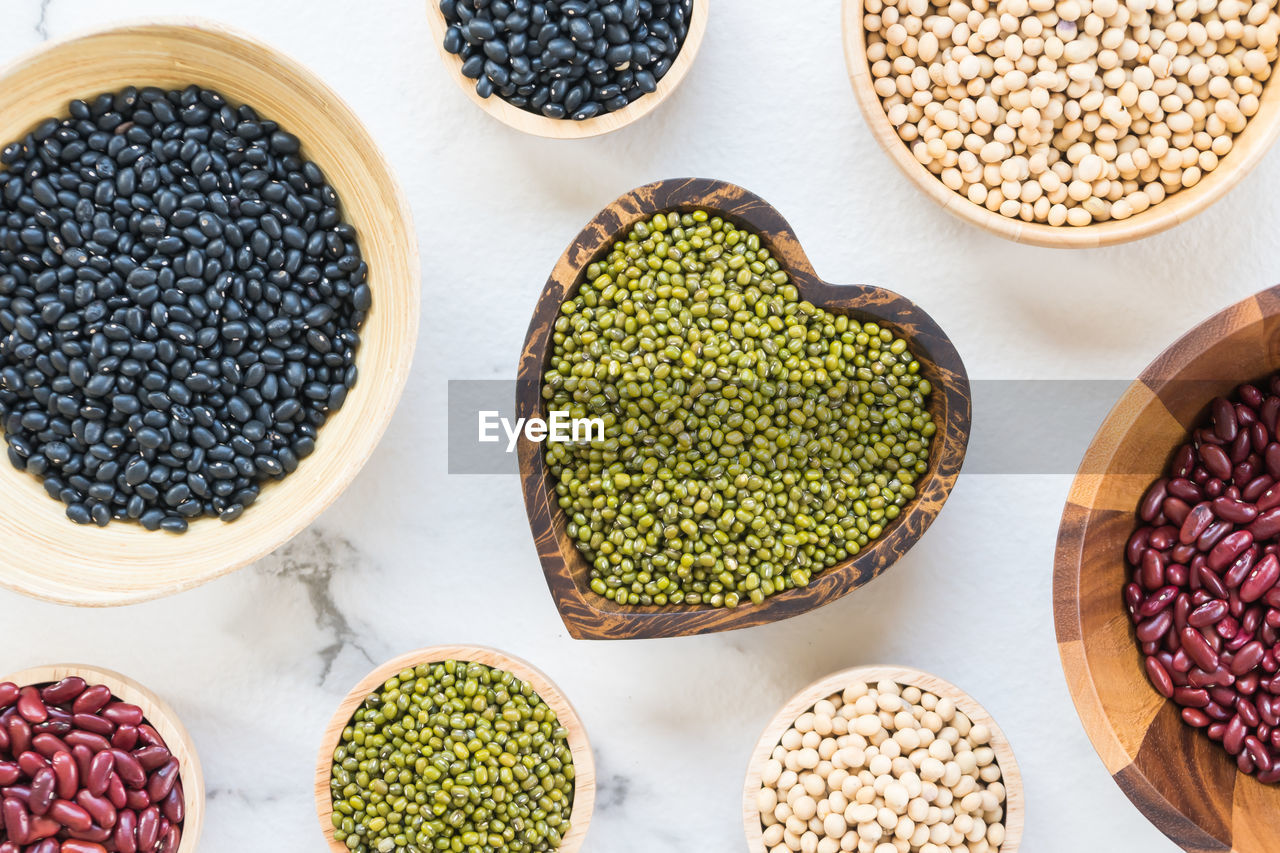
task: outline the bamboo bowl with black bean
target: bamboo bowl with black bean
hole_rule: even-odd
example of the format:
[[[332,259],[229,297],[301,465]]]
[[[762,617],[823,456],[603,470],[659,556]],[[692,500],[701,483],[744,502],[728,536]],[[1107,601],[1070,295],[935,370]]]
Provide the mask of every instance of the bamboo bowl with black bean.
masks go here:
[[[459,34],[449,35],[456,24],[447,19],[442,7],[446,4],[455,7],[474,0],[426,0],[428,21],[433,39],[446,69],[474,104],[491,116],[512,128],[532,135],[556,139],[577,139],[599,136],[619,130],[643,118],[658,108],[681,85],[694,63],[707,29],[710,0],[684,0],[690,11],[683,24],[688,30],[665,61],[669,67],[654,80],[646,81],[644,88],[624,106],[607,111],[594,111],[590,117],[575,118],[562,110],[561,117],[553,117],[511,103],[494,90],[488,70],[504,74],[515,70],[499,67],[497,60],[509,63],[514,39],[521,39],[530,47],[517,55],[522,59],[535,56],[548,48],[536,43],[538,26],[517,34],[486,31],[487,40],[498,43],[488,52],[475,52],[474,70],[457,51],[467,42]],[[594,56],[596,61],[604,61],[603,54],[586,52],[579,33],[555,31],[566,60],[575,59],[575,48],[582,46],[581,57]],[[610,4],[610,17],[616,19],[619,14],[635,14],[636,0],[621,0]],[[636,71],[628,52],[608,68],[608,73]],[[529,25],[528,5],[523,11],[508,3],[509,14],[521,17],[525,26]],[[586,21],[585,11],[576,10],[568,18]],[[574,96],[573,107],[580,110],[585,97]],[[476,92],[478,83],[488,91],[487,97]],[[602,4],[590,4],[575,0],[584,9]],[[587,35],[587,39],[604,41],[606,37]],[[491,10],[488,3],[478,4]]]
[[[865,323],[901,354],[903,345],[918,364],[918,376],[933,386],[918,416],[934,425],[927,462],[902,506],[876,510],[875,532],[858,549],[856,531],[839,544],[841,556],[834,556],[835,538],[822,546],[825,563],[809,573],[810,564],[784,552],[774,569],[778,587],[751,595],[752,584],[714,600],[710,594],[682,603],[613,600],[578,545],[545,454],[548,447],[521,437],[518,452],[527,514],[548,586],[569,632],[576,638],[617,639],[690,635],[762,624],[806,612],[851,592],[885,571],[923,535],[941,509],[960,471],[970,427],[969,386],[963,363],[947,336],[925,312],[904,297],[875,286],[835,286],[818,278],[791,229],[776,209],[742,188],[712,179],[675,179],[647,185],[622,196],[587,225],[558,262],[535,309],[518,370],[517,413],[520,418],[548,418],[543,386],[556,350],[556,326],[565,304],[575,299],[591,266],[603,260],[639,224],[663,212],[691,214],[697,211],[756,236],[778,268],[773,275],[793,286],[802,311],[825,311],[832,321],[853,330],[855,323]],[[865,522],[871,517],[861,499],[829,508],[840,519]],[[645,481],[647,468],[628,474],[628,484]],[[740,440],[726,433],[729,445]]]
[[[54,602],[95,606],[134,602],[188,589],[262,557],[303,529],[346,488],[372,453],[398,401],[413,357],[419,310],[419,270],[410,210],[390,168],[355,114],[314,74],[269,46],[208,23],[183,20],[103,30],[47,45],[0,73],[0,141],[21,140],[47,119],[68,117],[69,104],[134,87],[177,91],[196,86],[222,95],[233,109],[248,104],[263,119],[279,123],[281,144],[296,138],[301,157],[316,164],[338,199],[342,220],[350,225],[367,266],[371,304],[360,327],[354,365],[359,374],[340,408],[329,412],[315,439],[314,450],[283,480],[263,479],[260,498],[231,524],[211,517],[195,518],[183,535],[151,530],[122,519],[100,527],[69,522],[62,503],[46,494],[39,478],[0,464],[0,535],[6,550],[0,585]],[[194,227],[182,231],[198,244],[201,236]],[[284,234],[295,247],[299,234]]]
[[[1236,853],[1273,853],[1276,848],[1276,817],[1280,812],[1280,785],[1260,782],[1259,769],[1224,748],[1227,739],[1210,731],[1225,713],[1232,729],[1244,721],[1248,707],[1275,706],[1274,649],[1267,649],[1260,669],[1250,671],[1239,646],[1222,641],[1220,667],[1231,681],[1212,685],[1212,699],[1200,704],[1216,716],[1178,703],[1196,695],[1189,677],[1201,664],[1188,665],[1186,673],[1161,661],[1176,635],[1187,647],[1172,646],[1181,659],[1190,654],[1196,630],[1230,633],[1225,617],[1210,626],[1181,613],[1177,602],[1166,610],[1178,622],[1185,618],[1190,632],[1172,630],[1148,646],[1150,619],[1140,634],[1130,614],[1144,614],[1125,587],[1137,577],[1127,553],[1145,525],[1138,513],[1161,477],[1176,482],[1181,453],[1196,433],[1214,424],[1215,397],[1245,401],[1235,390],[1247,382],[1274,395],[1270,380],[1280,368],[1280,285],[1236,303],[1193,328],[1152,361],[1111,410],[1085,454],[1071,488],[1059,528],[1054,573],[1054,616],[1061,663],[1079,716],[1106,770],[1139,810],[1172,841],[1188,851],[1230,850]],[[1243,604],[1255,614],[1236,620],[1238,638],[1247,640],[1276,629],[1259,619],[1260,628],[1245,627],[1269,606],[1245,592],[1245,581],[1229,579],[1235,560],[1219,574],[1202,554],[1188,558],[1198,577],[1228,586],[1229,614]],[[1172,557],[1159,571],[1178,595],[1191,597],[1174,577],[1179,565]],[[1256,685],[1248,696],[1231,694],[1251,679]],[[1260,748],[1259,727],[1247,726],[1248,739]],[[1273,545],[1273,538],[1259,531],[1258,547]],[[1173,543],[1181,545],[1182,528],[1174,526]],[[1211,444],[1195,436],[1196,453]],[[1157,599],[1143,588],[1143,599]],[[1198,590],[1193,610],[1202,604]]]
[[[432,647],[404,654],[374,669],[354,687],[339,706],[323,736],[316,769],[315,798],[321,829],[332,853],[407,849],[508,853],[579,853],[593,813],[596,782],[592,749],[581,720],[567,698],[543,672],[519,658],[485,647],[453,645]],[[376,768],[368,744],[377,745]]]

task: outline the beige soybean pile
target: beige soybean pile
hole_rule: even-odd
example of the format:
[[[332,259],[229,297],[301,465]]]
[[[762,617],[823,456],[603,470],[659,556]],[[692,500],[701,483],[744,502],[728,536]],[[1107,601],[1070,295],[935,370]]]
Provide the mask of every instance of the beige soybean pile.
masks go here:
[[[849,853],[998,853],[1005,839],[1004,812],[1006,792],[987,726],[973,723],[952,700],[890,681],[875,684],[853,683],[840,693],[819,701],[784,733],[762,770],[756,804],[760,812],[764,843],[769,853]]]
[[[898,0],[865,0],[863,21],[873,84],[889,119],[916,158],[952,190],[1004,216],[1030,222],[1076,225],[1128,218],[1197,183],[1231,152],[1235,138],[1256,113],[1280,43],[1280,20],[1274,0],[1032,0]]]

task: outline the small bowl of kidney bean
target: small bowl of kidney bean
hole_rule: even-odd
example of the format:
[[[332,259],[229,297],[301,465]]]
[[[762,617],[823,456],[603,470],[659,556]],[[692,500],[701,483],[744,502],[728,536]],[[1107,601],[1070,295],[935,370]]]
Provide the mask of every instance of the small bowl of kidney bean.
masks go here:
[[[1146,675],[1158,692],[1180,706],[1182,721],[1205,732],[1234,758],[1240,770],[1269,785],[1280,782],[1280,413],[1280,378],[1280,374],[1263,383],[1241,385],[1232,396],[1213,399],[1207,419],[1174,454],[1168,472],[1147,490],[1137,511],[1141,524],[1128,540],[1125,557],[1132,570],[1122,593],[1143,655]]]
[[[203,782],[198,761],[188,736],[169,707],[140,685],[114,672],[81,666],[54,666],[25,671],[0,682],[0,853],[188,853],[196,848],[203,809]]]

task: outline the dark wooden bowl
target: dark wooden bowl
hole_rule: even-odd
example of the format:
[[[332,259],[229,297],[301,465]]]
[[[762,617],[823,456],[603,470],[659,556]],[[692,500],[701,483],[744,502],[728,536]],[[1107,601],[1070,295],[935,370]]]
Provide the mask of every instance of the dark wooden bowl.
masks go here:
[[[1172,456],[1194,426],[1204,421],[1211,398],[1280,370],[1280,287],[1274,287],[1231,307],[1197,326],[1156,359],[1128,389],[1099,430],[1075,478],[1059,531],[1055,565],[1054,600],[1056,630],[1063,667],[1082,722],[1102,760],[1122,790],[1155,826],[1187,851],[1234,851],[1238,853],[1274,853],[1280,849],[1280,786],[1265,786],[1241,772],[1220,745],[1182,722],[1177,706],[1161,697],[1148,682],[1120,592],[1127,578],[1123,548],[1137,525],[1136,508],[1147,487],[1165,471]]]
[[[602,256],[639,221],[663,211],[705,209],[757,234],[789,273],[804,298],[825,310],[879,323],[906,339],[934,389],[929,406],[938,426],[928,471],[918,484],[918,497],[885,529],[882,537],[855,557],[817,574],[807,587],[781,592],[758,605],[747,603],[733,609],[686,605],[622,607],[588,589],[589,566],[566,534],[567,518],[559,508],[540,445],[521,438],[518,451],[526,508],[548,585],[570,634],[578,639],[624,639],[692,635],[764,624],[797,615],[833,601],[875,578],[909,550],[934,520],[951,491],[962,465],[970,429],[971,407],[968,373],[950,340],[932,318],[906,298],[881,288],[863,285],[835,286],[818,278],[788,223],[774,207],[739,186],[708,179],[672,179],[643,186],[622,196],[597,215],[573,241],[555,267],[534,312],[520,360],[516,406],[518,417],[546,417],[540,391],[551,348],[552,326],[564,301],[574,296],[587,266]]]

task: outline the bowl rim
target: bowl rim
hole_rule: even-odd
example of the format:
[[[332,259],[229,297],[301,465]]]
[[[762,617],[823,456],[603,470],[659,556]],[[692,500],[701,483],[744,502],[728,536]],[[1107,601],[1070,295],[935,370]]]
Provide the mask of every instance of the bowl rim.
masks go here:
[[[444,49],[443,40],[447,27],[437,0],[426,0],[426,15],[432,39],[446,70],[471,101],[488,114],[509,127],[531,135],[555,139],[583,139],[604,135],[621,129],[641,119],[653,111],[675,92],[693,66],[707,30],[710,0],[692,0],[692,14],[685,40],[667,73],[659,80],[657,89],[638,98],[623,109],[581,121],[548,118],[513,106],[497,95],[482,99],[475,91],[473,82],[461,73],[462,60]]]
[[[317,758],[314,795],[317,816],[322,833],[332,853],[349,853],[346,847],[332,838],[332,819],[333,809],[330,788],[333,755],[343,731],[362,702],[390,678],[402,671],[419,665],[455,660],[460,662],[475,663],[510,672],[530,684],[538,696],[556,713],[558,721],[566,729],[575,769],[574,802],[570,815],[570,832],[564,836],[557,853],[578,853],[588,832],[594,811],[596,784],[594,756],[588,734],[580,716],[562,690],[541,670],[523,659],[491,647],[476,645],[452,644],[432,646],[401,654],[373,668],[348,692],[331,717],[324,731]]]
[[[394,165],[385,155],[359,114],[313,69],[268,42],[226,23],[196,15],[135,16],[107,24],[80,28],[39,44],[0,66],[0,85],[56,51],[65,51],[95,39],[130,36],[175,40],[194,33],[222,42],[221,49],[238,48],[267,58],[303,83],[340,121],[364,148],[385,176],[388,193],[379,204],[395,212],[391,215],[403,223],[404,244],[399,248],[410,276],[402,288],[413,292],[396,308],[412,331],[394,352],[395,359],[380,368],[389,379],[387,400],[392,404],[378,407],[381,413],[363,431],[365,448],[345,465],[338,480],[342,482],[315,511],[302,518],[295,513],[281,516],[289,521],[278,526],[282,533],[272,537],[272,543],[261,545],[200,574],[143,586],[126,592],[118,589],[107,592],[93,584],[80,583],[75,590],[65,582],[59,592],[10,574],[7,561],[0,561],[0,587],[55,604],[89,607],[112,607],[149,601],[191,589],[245,567],[278,549],[315,522],[346,490],[373,455],[390,424],[412,370],[421,318],[421,260],[412,210]],[[218,519],[202,518],[192,524],[213,523]],[[58,107],[59,116],[66,113],[66,103]]]
[[[986,724],[991,732],[990,745],[995,752],[1006,790],[1005,815],[1006,840],[995,853],[1016,853],[1021,843],[1025,818],[1025,806],[1021,773],[1011,743],[997,722],[976,699],[950,682],[925,671],[896,665],[861,665],[835,672],[814,681],[795,693],[772,718],[756,742],[747,765],[743,790],[743,821],[749,853],[768,853],[762,838],[763,830],[755,795],[761,787],[761,769],[784,734],[797,718],[820,700],[840,692],[851,682],[860,681],[873,684],[882,680],[891,680],[902,686],[914,686],[941,698],[951,698],[972,722]]]
[[[1280,315],[1280,284],[1233,303],[1190,328],[1156,356],[1110,410],[1089,445],[1070,487],[1057,534],[1053,575],[1054,626],[1060,662],[1075,709],[1092,747],[1112,778],[1136,809],[1154,826],[1178,845],[1210,843],[1207,830],[1164,796],[1161,789],[1137,762],[1137,755],[1124,744],[1098,691],[1085,640],[1080,590],[1085,550],[1090,526],[1095,525],[1093,501],[1107,476],[1124,476],[1110,473],[1116,449],[1139,421],[1149,405],[1160,403],[1159,390],[1203,355],[1206,346],[1227,337],[1225,333],[1275,321]],[[1115,616],[1128,623],[1118,586],[1115,597]],[[1139,648],[1132,646],[1133,665],[1144,686],[1148,679],[1141,673]],[[1252,777],[1236,772],[1237,783],[1261,785]],[[1151,691],[1162,707],[1170,703]],[[1144,490],[1155,477],[1144,478]]]
[[[181,840],[177,853],[195,853],[202,832],[205,812],[206,793],[202,767],[194,741],[173,708],[154,692],[136,680],[110,669],[82,664],[50,664],[30,667],[0,678],[0,682],[12,682],[20,686],[49,684],[74,675],[83,678],[91,685],[104,685],[111,689],[113,697],[143,709],[145,722],[153,726],[165,741],[167,749],[179,760],[179,779],[183,787],[185,809]]]
[[[560,539],[565,514],[550,498],[552,483],[539,446],[521,435],[518,446],[522,488],[529,522],[548,586],[571,636],[580,639],[650,638],[691,635],[763,624],[812,610],[853,591],[883,573],[922,536],[935,519],[952,490],[964,460],[971,426],[971,393],[966,369],[950,338],[926,312],[910,300],[887,289],[868,285],[834,285],[818,278],[792,228],[779,211],[762,198],[737,185],[713,179],[679,178],[654,182],[627,192],[601,210],[575,237],[554,268],[533,312],[518,368],[516,416],[529,418],[541,412],[541,377],[550,352],[550,327],[562,304],[579,286],[584,269],[606,248],[637,221],[659,211],[703,209],[752,229],[783,263],[802,297],[831,311],[873,320],[905,332],[914,355],[926,364],[935,388],[930,403],[940,434],[931,451],[929,470],[917,484],[918,495],[878,539],[854,556],[816,574],[807,587],[778,593],[759,604],[744,603],[733,609],[690,605],[620,607],[577,585],[572,567],[581,557],[575,549],[567,556]]]
[[[871,73],[866,54],[865,31],[861,19],[864,0],[843,0],[842,26],[846,64],[854,94],[866,122],[877,143],[913,184],[952,215],[1012,241],[1041,247],[1083,249],[1115,245],[1149,236],[1186,222],[1221,199],[1260,162],[1280,134],[1280,86],[1265,85],[1259,112],[1247,122],[1246,129],[1234,137],[1235,147],[1223,157],[1224,163],[1190,189],[1183,189],[1151,207],[1124,220],[1095,223],[1081,227],[1030,223],[1004,216],[972,202],[947,187],[911,155],[906,143],[898,136],[872,86]]]

